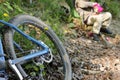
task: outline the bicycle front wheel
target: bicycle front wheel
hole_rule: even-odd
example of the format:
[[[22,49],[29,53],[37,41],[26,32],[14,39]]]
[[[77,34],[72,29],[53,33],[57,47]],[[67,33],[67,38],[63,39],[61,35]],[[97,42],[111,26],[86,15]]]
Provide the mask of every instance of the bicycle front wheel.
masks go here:
[[[29,61],[21,63],[22,64],[16,64],[17,67],[20,72],[25,79],[29,78],[33,80],[71,80],[71,65],[69,59],[69,58],[64,47],[62,43],[57,36],[49,26],[44,23],[44,22],[37,18],[29,15],[18,15],[11,19],[9,22],[16,26],[25,33],[29,35],[37,40],[41,40],[42,41],[49,47],[51,51],[54,56],[52,62],[50,63],[49,64],[43,61],[42,61],[40,56]],[[24,37],[14,30],[8,27],[5,31],[4,34],[4,43],[6,52],[9,56],[9,58],[14,59],[27,55],[31,53],[31,54],[35,51],[37,51],[41,49],[38,45],[34,44],[30,41],[28,40]],[[15,44],[19,45],[19,49],[16,45]],[[45,59],[47,55],[44,55]],[[35,65],[38,63],[39,63],[39,65]]]

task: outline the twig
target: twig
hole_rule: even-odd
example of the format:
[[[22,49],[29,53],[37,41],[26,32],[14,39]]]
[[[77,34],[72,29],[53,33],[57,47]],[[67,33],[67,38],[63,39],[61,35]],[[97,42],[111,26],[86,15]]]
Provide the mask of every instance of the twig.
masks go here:
[[[102,72],[100,71],[96,71],[84,69],[81,69],[82,72],[88,74],[97,74]]]

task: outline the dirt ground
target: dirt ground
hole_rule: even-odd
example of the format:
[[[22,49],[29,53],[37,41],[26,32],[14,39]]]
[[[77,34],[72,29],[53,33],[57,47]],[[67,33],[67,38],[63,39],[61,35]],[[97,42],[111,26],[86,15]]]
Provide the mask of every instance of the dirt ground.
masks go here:
[[[66,28],[66,36],[65,43],[64,43],[68,53],[69,54],[72,65],[73,75],[72,74],[73,79],[71,80],[120,80],[120,26],[119,21],[115,20],[113,20],[110,28],[115,35],[111,37],[112,36],[104,35],[105,37],[101,38],[103,37],[100,37],[100,41],[98,42],[92,40],[92,39],[93,38],[88,36],[89,33],[84,31],[79,28],[69,29],[68,28],[68,32]],[[106,39],[104,40],[103,38],[104,38]],[[108,43],[105,42],[107,41]]]

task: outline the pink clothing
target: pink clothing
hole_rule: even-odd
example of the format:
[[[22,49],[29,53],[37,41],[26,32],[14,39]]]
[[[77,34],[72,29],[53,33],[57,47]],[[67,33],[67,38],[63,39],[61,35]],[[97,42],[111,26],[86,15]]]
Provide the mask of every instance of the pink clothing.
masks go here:
[[[93,7],[95,12],[97,13],[101,13],[103,10],[102,6],[100,4],[96,3],[96,5],[95,3]]]

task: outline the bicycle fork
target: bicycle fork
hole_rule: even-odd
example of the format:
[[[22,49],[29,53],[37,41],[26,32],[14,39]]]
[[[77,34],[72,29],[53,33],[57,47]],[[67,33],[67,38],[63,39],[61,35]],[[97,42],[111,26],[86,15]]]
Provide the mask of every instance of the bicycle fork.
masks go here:
[[[19,71],[15,64],[12,64],[12,60],[9,60],[8,62],[10,67],[11,67],[18,76],[20,80],[23,80],[23,77]]]

